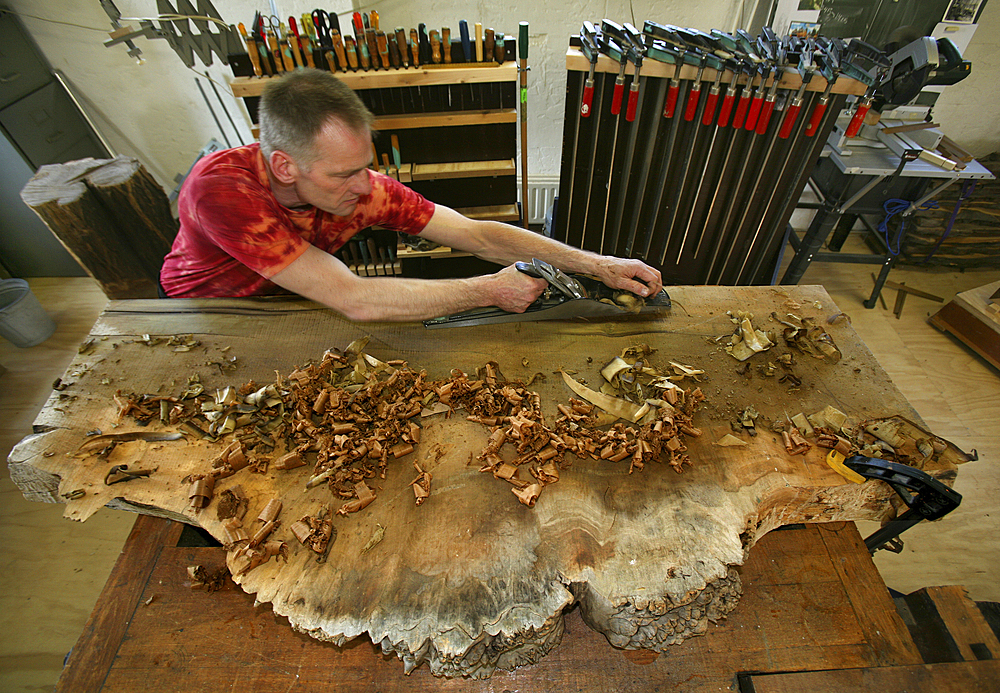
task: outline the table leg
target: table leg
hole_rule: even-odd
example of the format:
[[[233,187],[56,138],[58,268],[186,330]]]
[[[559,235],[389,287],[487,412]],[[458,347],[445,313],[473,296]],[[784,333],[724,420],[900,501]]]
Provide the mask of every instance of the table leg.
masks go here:
[[[854,214],[844,213],[837,225],[836,229],[830,238],[828,245],[828,249],[835,252],[839,252],[858,219],[858,215]]]
[[[841,217],[842,213],[838,203],[827,200],[815,215],[787,269],[780,283],[784,285],[797,284],[830,233]]]

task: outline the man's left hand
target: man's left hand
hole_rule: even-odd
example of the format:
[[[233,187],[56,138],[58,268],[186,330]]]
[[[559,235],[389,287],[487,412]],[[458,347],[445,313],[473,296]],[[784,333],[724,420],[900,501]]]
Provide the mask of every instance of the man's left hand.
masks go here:
[[[609,256],[603,256],[598,263],[598,278],[612,288],[626,290],[643,297],[652,297],[663,288],[660,272],[637,259],[626,259]]]

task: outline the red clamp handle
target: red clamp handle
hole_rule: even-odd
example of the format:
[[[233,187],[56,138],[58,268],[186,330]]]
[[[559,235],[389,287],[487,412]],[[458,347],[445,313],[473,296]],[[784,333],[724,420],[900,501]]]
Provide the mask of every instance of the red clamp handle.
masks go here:
[[[635,120],[639,88],[637,84],[633,83],[630,88],[626,113],[626,122],[632,122]]]
[[[594,88],[592,83],[584,87],[583,98],[581,108],[581,117],[589,117],[591,111]]]
[[[712,124],[715,116],[715,109],[718,97],[718,94],[710,91],[706,99],[706,105],[702,121],[703,125],[707,126]]]
[[[861,126],[866,115],[870,108],[870,104],[861,104],[858,108],[849,125],[845,134],[847,138],[855,137],[861,129]]]
[[[671,84],[668,89],[664,111],[664,118],[673,118],[679,91],[679,86],[675,86]]]
[[[734,95],[726,95],[723,99],[723,103],[720,110],[719,119],[717,123],[718,127],[723,128],[728,124],[730,114],[734,100]]]
[[[754,97],[751,102],[747,116],[745,127],[746,131],[753,131],[757,124],[763,101],[763,97]]]
[[[701,88],[700,86],[696,90],[693,86],[689,93],[684,116],[685,121],[691,121],[694,119],[699,101]]]
[[[826,103],[818,103],[815,107],[807,127],[805,134],[810,137],[814,135],[818,129],[820,123],[827,107]]]
[[[612,114],[616,115],[620,114],[623,91],[623,82],[616,81],[614,88],[611,110]]]
[[[790,136],[792,130],[801,106],[802,105],[790,105],[787,109],[783,119],[781,127],[778,134],[779,138],[786,139]]]
[[[746,97],[741,97],[737,105],[736,111],[734,115],[732,125],[734,129],[740,129],[743,125],[750,101],[750,99]]]
[[[756,132],[757,135],[761,135],[765,134],[776,102],[772,99],[770,100],[765,100],[757,123]]]

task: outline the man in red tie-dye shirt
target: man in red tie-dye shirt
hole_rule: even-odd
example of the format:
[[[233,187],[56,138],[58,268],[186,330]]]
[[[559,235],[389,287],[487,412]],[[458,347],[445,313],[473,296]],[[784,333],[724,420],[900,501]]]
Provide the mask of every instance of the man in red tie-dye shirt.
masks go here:
[[[418,320],[490,305],[521,313],[542,293],[547,283],[516,271],[514,261],[540,258],[564,270],[595,275],[610,286],[646,296],[661,290],[661,273],[639,261],[597,255],[503,223],[471,220],[448,208],[433,203],[393,179],[368,169],[372,161],[371,128],[374,119],[354,93],[329,73],[306,69],[287,74],[266,87],[260,103],[260,143],[211,154],[197,164],[186,181],[179,197],[180,230],[161,270],[161,283],[167,295],[175,297],[263,295],[288,290],[324,304],[356,321]],[[357,276],[332,254],[353,236],[373,224],[408,233],[508,266],[496,273],[464,279],[434,280]]]

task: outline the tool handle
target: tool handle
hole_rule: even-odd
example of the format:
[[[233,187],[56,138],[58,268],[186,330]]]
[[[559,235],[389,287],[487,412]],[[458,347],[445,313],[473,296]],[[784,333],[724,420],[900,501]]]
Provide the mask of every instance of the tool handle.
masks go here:
[[[733,117],[732,126],[735,129],[739,129],[743,126],[750,101],[750,98],[741,96],[738,101],[735,113]]]
[[[487,28],[485,32],[484,47],[484,53],[483,57],[484,61],[490,62],[494,61],[495,47],[495,31],[491,28]]]
[[[339,66],[341,70],[346,70],[348,67],[347,58],[340,32],[336,30],[331,30],[331,39]]]
[[[376,42],[382,65],[383,68],[388,69],[390,66],[390,55],[387,38],[384,32],[377,30],[376,33]]]
[[[441,43],[444,63],[449,64],[452,62],[452,49],[450,27],[443,27],[441,33]]]
[[[855,114],[850,122],[845,134],[849,138],[855,137],[861,129],[861,126],[866,115],[870,108],[870,103],[866,103],[862,102],[859,106]]]
[[[396,27],[394,31],[397,46],[404,64],[410,64],[409,50],[408,49],[406,36],[404,27]]]
[[[528,46],[529,22],[520,22],[519,25],[518,51],[520,60],[528,60]]]
[[[679,92],[679,85],[671,83],[668,89],[664,111],[664,118],[672,118],[675,110]]]
[[[694,119],[699,101],[701,88],[699,83],[696,89],[693,85],[689,93],[684,115],[684,120],[689,122]]]
[[[471,62],[472,52],[467,21],[463,19],[459,21],[460,36],[463,53],[465,58],[465,62]]]
[[[303,35],[300,39],[303,54],[304,54],[307,66],[311,68],[316,68],[313,52],[312,39],[306,35]]]
[[[419,54],[419,38],[416,29],[410,28],[410,49],[411,55],[410,64],[415,67],[420,65]]]
[[[783,139],[787,139],[790,135],[799,112],[801,108],[801,104],[793,104],[788,107],[784,116],[781,127],[778,134],[779,138]]]
[[[359,60],[357,50],[357,45],[353,37],[347,36],[344,40],[346,48],[346,54],[349,67],[354,71],[357,71],[359,67]]]
[[[762,105],[764,100],[762,96],[758,96],[753,98],[750,104],[744,128],[748,131],[754,130],[757,124]]]
[[[725,128],[728,124],[730,115],[735,98],[735,95],[727,94],[723,99],[722,107],[721,107],[717,124],[718,128]]]
[[[370,13],[370,19],[371,27],[376,31],[380,31],[380,19],[378,11],[372,10]]]
[[[710,92],[706,98],[706,105],[702,120],[702,124],[706,126],[711,125],[715,115],[715,109],[719,94]]]
[[[431,61],[436,64],[441,62],[441,57],[440,42],[437,30],[431,30],[429,35],[431,47]]]
[[[387,37],[387,42],[389,54],[389,59],[391,64],[394,69],[398,69],[401,67],[402,61],[397,44],[394,39],[394,37]]]
[[[483,40],[483,28],[482,23],[476,22],[474,24],[475,50],[476,62],[483,62],[483,53],[484,49]]]
[[[756,134],[761,135],[765,134],[772,114],[775,102],[774,99],[766,99],[762,106],[762,110],[756,128]]]
[[[584,87],[583,98],[581,106],[581,117],[589,117],[591,111],[594,88],[594,79],[587,79]]]
[[[252,64],[255,75],[258,77],[262,77],[262,70],[256,44],[249,36],[243,23],[238,23],[238,29],[246,44],[248,54]]]
[[[619,77],[615,83],[611,107],[611,112],[614,116],[620,114],[623,94],[623,81]]]
[[[626,122],[632,122],[635,120],[637,103],[639,91],[639,85],[633,82],[630,88],[626,113]]]
[[[497,32],[495,36],[495,51],[494,58],[497,63],[503,63],[505,59],[505,35],[501,32]]]
[[[820,102],[814,107],[813,112],[807,127],[805,134],[810,137],[814,136],[818,128],[827,107],[826,103]]]

